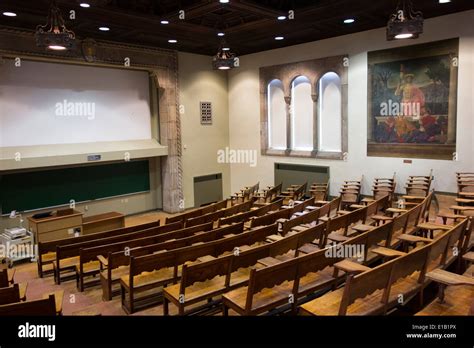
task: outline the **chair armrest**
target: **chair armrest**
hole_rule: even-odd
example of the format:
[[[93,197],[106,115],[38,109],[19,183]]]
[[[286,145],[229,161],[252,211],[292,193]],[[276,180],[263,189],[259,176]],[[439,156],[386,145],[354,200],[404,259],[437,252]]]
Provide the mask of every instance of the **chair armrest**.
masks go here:
[[[371,268],[357,263],[349,260],[344,260],[334,264],[334,267],[347,273],[351,273],[356,274],[364,272],[371,270]]]
[[[102,265],[106,267],[108,266],[108,259],[106,258],[102,255],[98,255],[97,258]]]
[[[388,248],[382,247],[378,247],[373,249],[372,248],[371,252],[385,257],[392,258],[402,256],[407,254],[404,252]]]
[[[458,285],[469,285],[474,286],[474,278],[462,275],[457,274],[440,269],[436,269],[427,273],[426,276],[427,278],[442,284],[455,286]]]

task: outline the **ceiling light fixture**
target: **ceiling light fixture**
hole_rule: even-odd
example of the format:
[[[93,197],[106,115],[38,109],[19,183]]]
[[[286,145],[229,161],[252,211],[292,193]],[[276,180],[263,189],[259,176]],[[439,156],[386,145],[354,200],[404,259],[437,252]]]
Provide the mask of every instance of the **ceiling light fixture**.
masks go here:
[[[276,18],[281,21],[285,20],[287,17],[283,15],[279,16]]]
[[[278,41],[284,40],[284,37],[282,36],[276,36],[274,39]]]
[[[355,22],[355,19],[351,18],[347,18],[349,19],[345,19],[344,22],[346,24],[351,24]]]
[[[80,7],[86,8],[90,8],[90,4],[86,3],[80,3]]]
[[[50,6],[46,25],[37,25],[35,36],[36,38],[36,43],[38,47],[44,47],[53,50],[63,50],[72,49],[75,45],[75,36],[74,32],[67,29],[63,18],[61,15],[60,10],[57,6],[55,0],[52,0]]]
[[[169,21],[167,20],[161,20],[160,24],[161,22],[161,24],[165,25],[169,24]]]
[[[441,4],[449,3],[452,1],[450,0],[439,0],[440,5]]]
[[[423,33],[423,27],[424,19],[421,11],[413,11],[412,0],[399,0],[396,10],[391,16],[387,25],[387,30],[386,34],[389,41],[397,39],[415,39],[419,37],[419,35]]]
[[[223,38],[222,40],[217,53],[213,58],[212,63],[214,69],[223,70],[229,70],[236,67],[236,55],[230,52],[230,48],[227,46],[226,42]]]
[[[229,3],[229,0],[219,0],[219,2],[224,4]]]
[[[6,11],[8,12],[3,12],[3,15],[9,17],[16,17],[17,15],[17,14],[13,12],[10,12]]]
[[[221,32],[220,32],[216,35],[220,37],[226,36],[225,35],[225,33]]]
[[[179,42],[175,39],[170,39],[169,38],[168,43],[172,43],[173,44]]]
[[[107,32],[105,31],[110,31],[110,28],[108,27],[103,26],[98,28],[100,29],[98,30],[102,31]]]

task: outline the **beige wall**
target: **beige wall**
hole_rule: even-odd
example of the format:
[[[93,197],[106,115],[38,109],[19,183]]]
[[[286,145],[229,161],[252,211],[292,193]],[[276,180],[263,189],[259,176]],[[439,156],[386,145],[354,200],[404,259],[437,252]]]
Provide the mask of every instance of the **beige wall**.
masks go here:
[[[455,171],[474,171],[473,141],[474,121],[473,85],[474,79],[474,11],[469,11],[425,21],[425,33],[417,40],[408,40],[396,42],[386,42],[384,28],[364,32],[240,57],[240,68],[232,70],[229,74],[229,113],[230,145],[232,149],[254,149],[259,151],[258,165],[254,168],[241,164],[231,164],[231,190],[235,191],[249,182],[259,180],[264,185],[273,185],[274,175],[273,163],[278,162],[330,166],[331,182],[331,194],[337,194],[343,181],[364,175],[364,193],[369,193],[373,177],[386,177],[397,171],[398,189],[401,193],[407,176],[427,174],[431,168],[434,170],[436,191],[456,192],[454,176]],[[457,141],[458,162],[434,160],[413,159],[413,164],[403,164],[403,158],[386,158],[366,157],[367,129],[367,52],[399,46],[451,38],[460,37],[459,85],[458,92]],[[348,161],[306,159],[260,156],[259,67],[332,56],[349,54],[350,62],[348,80],[349,106],[348,124],[349,130],[349,142]]]
[[[212,70],[211,57],[186,53],[179,53],[179,73],[180,105],[184,107],[184,112],[181,116],[182,139],[183,155],[182,159],[183,169],[183,184],[186,209],[194,206],[194,196],[193,177],[211,174],[222,173],[223,183],[223,193],[224,197],[230,196],[230,164],[217,164],[217,150],[229,147],[229,128],[228,103],[227,76],[225,72]],[[212,102],[213,114],[213,125],[200,125],[200,101]]]

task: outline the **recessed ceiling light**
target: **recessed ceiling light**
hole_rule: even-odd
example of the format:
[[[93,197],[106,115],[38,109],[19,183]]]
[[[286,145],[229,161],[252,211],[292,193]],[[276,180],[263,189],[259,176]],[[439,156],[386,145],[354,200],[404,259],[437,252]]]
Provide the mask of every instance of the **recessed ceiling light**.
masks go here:
[[[220,32],[216,35],[220,37],[226,36],[225,35],[225,33],[221,32]]]
[[[99,27],[99,30],[102,31],[108,31],[111,29],[108,27]]]
[[[161,20],[160,24],[161,22],[161,24],[165,25],[169,24],[169,21],[167,20]]]
[[[65,46],[57,45],[50,45],[49,44],[48,49],[60,51],[58,50],[66,50],[66,47]]]
[[[286,16],[285,16],[281,15],[283,16],[278,16],[277,19],[280,20],[285,20],[286,18]]]
[[[452,1],[450,0],[439,0],[439,2],[440,4],[449,3]]]
[[[278,41],[285,39],[284,38],[283,36],[277,36],[276,35],[275,40],[279,40]]]
[[[16,17],[17,15],[16,13],[12,12],[3,12],[4,17],[5,16],[12,17]]]
[[[220,70],[230,70],[230,67],[226,66],[222,66],[217,68]]]
[[[355,19],[351,18],[347,18],[349,19],[345,19],[344,22],[346,24],[351,24],[355,22]]]
[[[219,0],[221,4],[222,3],[229,3],[229,0]]]
[[[413,34],[411,33],[403,33],[405,34],[400,34],[395,36],[395,39],[407,39],[413,37]]]
[[[225,51],[230,51],[230,48],[228,47],[223,47],[222,50]]]
[[[177,43],[177,40],[175,39],[170,39],[169,38],[168,43]]]
[[[86,3],[80,3],[80,7],[87,8],[91,7],[90,6],[90,4]]]

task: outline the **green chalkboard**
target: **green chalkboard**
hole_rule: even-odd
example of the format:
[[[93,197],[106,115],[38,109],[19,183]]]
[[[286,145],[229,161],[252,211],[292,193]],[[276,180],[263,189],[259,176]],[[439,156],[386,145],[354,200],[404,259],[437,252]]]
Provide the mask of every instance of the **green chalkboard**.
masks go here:
[[[79,202],[146,191],[150,191],[149,164],[148,160],[96,165],[89,165],[78,167],[6,174],[0,177],[0,205],[2,214],[8,214],[13,210],[22,211],[31,210],[67,204],[72,200]]]

